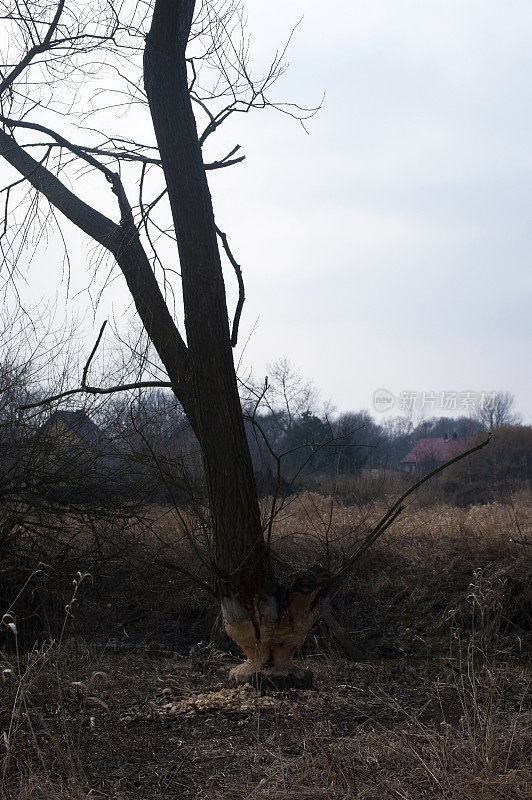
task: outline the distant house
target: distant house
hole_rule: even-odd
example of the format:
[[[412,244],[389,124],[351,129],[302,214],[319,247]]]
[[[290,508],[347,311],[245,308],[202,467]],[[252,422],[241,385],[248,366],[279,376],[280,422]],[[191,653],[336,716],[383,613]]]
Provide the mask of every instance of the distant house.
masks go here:
[[[404,470],[413,472],[423,467],[427,468],[434,467],[451,459],[455,456],[466,450],[470,442],[470,437],[460,436],[454,434],[451,436],[421,438],[414,447],[400,462],[400,468]]]
[[[40,458],[43,492],[56,501],[81,503],[116,503],[128,499],[139,503],[148,502],[170,503],[188,498],[197,491],[196,483],[200,482],[197,452],[193,442],[188,442],[189,430],[182,424],[169,434],[159,434],[158,428],[146,426],[141,432],[131,431],[128,435],[110,428],[103,432],[84,411],[58,410],[38,430],[36,451]]]
[[[115,450],[109,439],[83,410],[60,410],[53,413],[37,432],[32,458],[35,472],[43,492],[51,499],[65,501],[85,501],[108,485],[112,477],[116,461]]]
[[[111,455],[113,449],[101,430],[83,410],[72,411],[66,410],[60,410],[53,413],[50,417],[40,428],[38,435],[41,442],[45,441],[66,447],[80,448],[83,450],[90,449],[101,454]]]

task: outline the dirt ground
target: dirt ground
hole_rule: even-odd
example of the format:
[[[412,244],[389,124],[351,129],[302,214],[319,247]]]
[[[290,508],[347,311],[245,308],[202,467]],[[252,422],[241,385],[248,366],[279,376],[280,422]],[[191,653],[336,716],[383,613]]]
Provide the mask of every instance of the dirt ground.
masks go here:
[[[79,639],[68,639],[60,649],[51,645],[24,657],[11,674],[4,658],[0,727],[4,734],[2,790],[4,798],[114,798],[118,800],[212,798],[404,798],[519,798],[532,797],[532,711],[525,663],[479,665],[476,685],[467,682],[467,669],[454,657],[427,660],[395,659],[356,663],[314,655],[308,662],[315,674],[315,690],[268,694],[251,687],[228,689],[227,672],[235,660],[215,650],[204,649],[192,659],[156,650],[126,654],[91,650]]]

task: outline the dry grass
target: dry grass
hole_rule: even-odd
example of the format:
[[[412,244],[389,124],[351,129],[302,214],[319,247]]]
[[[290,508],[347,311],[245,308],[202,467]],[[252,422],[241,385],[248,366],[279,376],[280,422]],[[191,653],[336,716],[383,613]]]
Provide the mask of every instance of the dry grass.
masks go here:
[[[10,800],[87,800],[95,797],[135,800],[204,798],[269,800],[330,798],[423,800],[520,800],[532,794],[532,714],[529,673],[531,592],[530,503],[523,499],[511,506],[495,504],[468,509],[413,507],[356,568],[353,575],[331,595],[332,609],[365,653],[359,664],[343,660],[319,632],[310,639],[305,656],[315,674],[316,690],[259,697],[254,691],[226,691],[227,672],[234,660],[225,646],[199,648],[193,657],[168,650],[170,624],[180,628],[175,641],[185,643],[208,637],[216,608],[203,601],[198,611],[199,594],[172,575],[123,571],[119,582],[86,579],[65,592],[61,604],[76,598],[54,637],[22,652],[17,646],[18,605],[3,622],[5,651],[0,657],[0,757],[0,797]],[[308,493],[288,504],[276,523],[275,537],[281,547],[314,557],[324,537],[335,547],[349,547],[384,509],[337,506],[331,522],[329,499]],[[101,628],[120,643],[160,640],[143,649],[103,649],[90,643]],[[152,523],[158,525],[156,541],[174,536],[173,521],[152,509]]]
[[[11,800],[94,796],[124,800],[146,798],[284,798],[439,798],[447,800],[505,800],[528,797],[532,784],[529,755],[532,745],[531,718],[524,667],[498,664],[495,693],[489,677],[489,704],[479,695],[478,686],[468,688],[464,699],[464,684],[450,662],[414,666],[403,660],[357,664],[314,657],[311,661],[319,689],[262,698],[252,692],[243,692],[240,703],[233,694],[225,704],[223,684],[229,664],[227,658],[195,663],[169,656],[152,661],[145,655],[108,655],[85,663],[84,687],[90,686],[90,669],[105,667],[109,680],[91,689],[92,695],[72,689],[72,663],[61,668],[59,685],[44,668],[38,681],[24,691],[26,712],[10,740],[12,756],[1,782],[3,796]]]
[[[506,538],[510,541],[518,541],[532,534],[532,498],[524,494],[512,504],[493,503],[463,508],[442,504],[420,507],[413,501],[386,535],[387,541],[404,538],[410,535],[428,534],[437,545],[441,539],[465,537],[472,540],[483,540],[496,539],[499,545]],[[279,514],[275,529],[276,535],[280,537],[297,535],[308,536],[323,536],[329,528],[333,539],[340,539],[354,531],[362,532],[376,522],[389,507],[390,498],[362,506],[345,505],[332,496],[327,496],[317,493],[306,492],[287,499],[285,507]]]

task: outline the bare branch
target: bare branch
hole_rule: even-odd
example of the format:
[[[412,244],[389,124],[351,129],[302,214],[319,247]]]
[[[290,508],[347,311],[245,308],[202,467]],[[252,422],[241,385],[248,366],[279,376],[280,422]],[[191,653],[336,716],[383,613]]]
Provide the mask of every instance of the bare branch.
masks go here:
[[[238,340],[238,331],[240,319],[245,299],[245,289],[241,267],[236,261],[231,250],[228,242],[227,235],[216,226],[216,232],[222,243],[227,257],[234,269],[237,279],[239,291],[239,295],[235,311],[231,333],[231,346],[235,347]]]
[[[16,411],[23,411],[48,405],[56,401],[78,394],[103,395],[143,388],[173,388],[172,382],[154,381],[143,381],[104,388],[100,387],[84,386],[74,389],[65,391],[38,401],[18,407]]]
[[[388,510],[358,548],[322,586],[327,587],[338,581],[347,574],[358,559],[393,523],[398,518],[405,508],[403,504],[405,500],[425,483],[454,464],[487,446],[490,442],[492,437],[491,432],[483,442],[459,454],[425,475],[402,494]]]
[[[99,165],[100,169],[112,183],[112,188],[117,197],[121,215],[121,223],[117,224],[83,201],[72,192],[52,173],[25,151],[12,136],[0,129],[0,154],[60,211],[84,232],[112,253],[121,269],[133,297],[140,316],[157,348],[182,403],[191,417],[195,417],[189,377],[190,367],[188,350],[171,316],[140,240],[131,209],[119,175]]]
[[[64,8],[65,0],[59,0],[55,14],[46,34],[41,42],[31,47],[23,58],[0,83],[0,95],[10,88],[18,77],[30,64],[36,56],[46,51],[50,48],[52,41],[52,37],[56,30]]]
[[[172,388],[172,382],[156,381],[143,381],[109,387],[94,387],[87,384],[87,377],[90,366],[100,344],[107,323],[107,319],[101,326],[98,336],[85,365],[82,373],[81,384],[79,388],[64,391],[41,400],[19,406],[16,411],[28,410],[48,405],[56,401],[78,394],[82,394],[101,395],[127,391],[140,388]]]
[[[111,251],[119,249],[121,237],[118,225],[80,199],[72,192],[54,175],[24,150],[11,135],[0,129],[0,153],[34,188],[43,193],[51,203],[84,232]]]

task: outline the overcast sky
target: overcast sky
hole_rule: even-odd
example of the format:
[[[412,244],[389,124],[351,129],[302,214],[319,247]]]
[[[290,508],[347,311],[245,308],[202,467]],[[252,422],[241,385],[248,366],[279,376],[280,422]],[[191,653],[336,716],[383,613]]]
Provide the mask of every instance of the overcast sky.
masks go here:
[[[289,53],[290,69],[278,87],[279,96],[311,106],[326,93],[322,109],[308,124],[308,137],[297,124],[268,112],[245,120],[236,136],[248,155],[245,163],[212,180],[218,217],[232,234],[232,241],[245,270],[248,297],[243,333],[254,331],[244,357],[260,376],[266,362],[286,354],[342,410],[371,407],[374,389],[386,388],[394,392],[511,390],[528,422],[532,422],[531,343],[532,257],[532,4],[527,0],[364,0],[328,2],[274,2],[249,6],[249,26],[259,61],[303,14]]]
[[[267,373],[266,364],[287,356],[340,411],[372,408],[374,390],[387,388],[397,400],[403,392],[452,392],[512,390],[526,422],[532,423],[531,343],[532,257],[532,3],[528,0],[355,0],[272,0],[250,3],[248,9],[252,57],[260,68],[301,19],[287,56],[290,66],[272,95],[307,106],[324,103],[305,131],[297,122],[270,110],[236,118],[222,133],[218,154],[222,156],[224,143],[240,143],[247,159],[237,167],[209,174],[218,225],[226,230],[244,271],[247,299],[241,326],[243,372],[251,368],[258,379]],[[107,304],[124,311],[124,285],[119,278],[108,291]],[[49,273],[41,268],[32,284],[35,294],[48,292]],[[91,339],[107,309],[102,307],[89,333]]]

